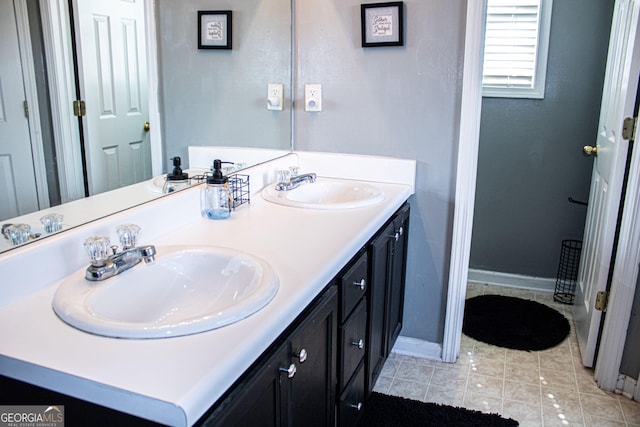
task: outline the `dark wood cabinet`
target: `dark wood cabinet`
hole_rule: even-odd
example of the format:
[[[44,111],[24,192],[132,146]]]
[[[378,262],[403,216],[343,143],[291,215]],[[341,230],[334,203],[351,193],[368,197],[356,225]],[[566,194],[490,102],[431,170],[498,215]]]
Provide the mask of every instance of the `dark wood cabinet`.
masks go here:
[[[389,264],[391,270],[389,274],[390,279],[386,291],[386,301],[387,313],[385,321],[385,352],[388,357],[402,329],[406,275],[406,256],[408,241],[409,217],[409,205],[405,204],[397,213],[393,220],[394,227]]]
[[[253,369],[252,373],[246,377],[234,389],[214,413],[201,422],[201,426],[254,426],[273,427],[285,425],[283,421],[286,417],[287,411],[286,404],[289,400],[290,387],[286,387],[287,376],[281,370],[289,367],[288,348],[283,344],[278,348],[257,368]]]
[[[290,379],[290,394],[289,401],[290,413],[289,422],[282,425],[297,426],[329,426],[335,423],[336,358],[337,344],[337,303],[336,286],[331,286],[324,296],[295,332],[290,339],[290,350],[291,362],[297,365],[297,371],[294,377]]]
[[[370,394],[386,360],[400,332],[402,325],[406,268],[406,255],[408,235],[409,215],[409,204],[404,204],[391,219],[371,241],[369,247],[369,253],[370,283],[368,296],[369,306],[368,343],[366,387]]]
[[[330,426],[335,424],[335,410],[337,330],[337,295],[336,286],[332,285],[327,288],[319,299],[308,308],[288,331],[242,378],[211,414],[198,423],[204,426]]]

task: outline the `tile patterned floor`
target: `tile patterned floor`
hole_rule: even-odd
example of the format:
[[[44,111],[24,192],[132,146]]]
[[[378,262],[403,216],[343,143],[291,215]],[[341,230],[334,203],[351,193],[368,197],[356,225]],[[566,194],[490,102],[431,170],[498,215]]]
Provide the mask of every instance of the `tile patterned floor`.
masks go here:
[[[454,364],[400,355],[393,353],[386,362],[375,387],[376,391],[427,402],[433,402],[500,414],[518,420],[521,426],[615,426],[640,427],[640,403],[600,390],[593,380],[593,372],[581,365],[577,340],[573,331],[571,307],[553,302],[552,293],[526,290],[470,283],[467,292],[467,298],[483,294],[500,294],[535,300],[553,307],[564,314],[572,323],[572,332],[566,340],[556,347],[545,351],[529,352],[506,349],[479,342],[463,335],[459,360]]]

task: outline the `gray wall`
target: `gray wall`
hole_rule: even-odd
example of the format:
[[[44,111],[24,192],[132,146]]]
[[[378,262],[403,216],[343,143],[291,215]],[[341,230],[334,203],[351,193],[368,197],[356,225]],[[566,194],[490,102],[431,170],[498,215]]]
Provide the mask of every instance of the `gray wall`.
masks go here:
[[[433,342],[442,342],[451,242],[466,14],[466,0],[405,1],[405,47],[362,48],[360,44],[360,0],[295,0],[295,78],[294,133],[295,149],[390,156],[417,160],[416,194],[410,199],[412,209],[403,335]],[[561,238],[582,236],[585,208],[567,203],[567,197],[587,199],[592,160],[581,158],[580,146],[594,141],[612,5],[611,0],[556,0],[554,11],[546,100],[540,101],[484,100],[478,190],[471,267],[553,277]],[[162,69],[165,100],[183,99],[171,114],[165,114],[165,122],[177,120],[175,129],[164,129],[169,148],[174,140],[188,139],[188,143],[210,144],[211,140],[188,128],[194,118],[213,121],[217,119],[198,110],[207,108],[206,99],[200,92],[215,93],[218,86],[235,85],[244,75],[220,82],[198,71],[210,67],[223,56],[191,52],[185,56],[181,49],[192,49],[195,10],[211,8],[209,1],[190,1],[187,13],[185,3],[160,0],[163,46]],[[323,84],[323,112],[310,114],[302,109],[305,83]],[[218,123],[204,123],[211,134],[216,136]],[[233,71],[242,72],[240,64]]]
[[[599,115],[600,103],[613,5],[613,0],[555,0],[553,8],[545,100],[483,98],[476,197],[470,268],[543,277],[556,277],[561,240],[582,238],[587,208],[567,202],[568,197],[584,201],[588,200],[592,161],[581,154],[582,146],[594,144]]]
[[[240,2],[229,0],[193,0],[189,1],[157,0],[157,27],[159,50],[163,134],[165,165],[170,165],[169,158],[178,155],[184,159],[183,166],[188,166],[187,145],[212,145],[290,149],[290,105],[285,105],[284,111],[267,111],[266,106],[268,83],[284,83],[286,98],[291,90],[291,0],[244,0]],[[233,10],[233,50],[198,50],[197,45],[197,14],[198,10]]]
[[[459,119],[466,11],[466,2],[462,0],[405,1],[405,47],[362,48],[360,34],[360,0],[295,0],[295,16],[297,50],[295,130],[295,148],[299,150],[327,151],[417,159],[417,192],[410,200],[412,207],[403,335],[435,342],[442,341],[450,253]],[[305,83],[321,83],[323,87],[323,112],[309,113],[303,110],[303,89]]]

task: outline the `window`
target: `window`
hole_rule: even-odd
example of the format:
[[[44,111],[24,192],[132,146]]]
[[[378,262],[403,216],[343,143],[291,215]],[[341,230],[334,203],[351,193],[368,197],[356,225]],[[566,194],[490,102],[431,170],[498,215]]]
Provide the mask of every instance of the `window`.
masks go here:
[[[485,48],[483,74],[483,96],[519,98],[544,98],[545,80],[551,18],[552,0],[488,0],[486,19]]]

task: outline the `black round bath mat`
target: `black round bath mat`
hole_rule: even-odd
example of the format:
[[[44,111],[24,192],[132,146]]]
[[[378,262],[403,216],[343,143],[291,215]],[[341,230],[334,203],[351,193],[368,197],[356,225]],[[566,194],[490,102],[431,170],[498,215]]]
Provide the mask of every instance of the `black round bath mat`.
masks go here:
[[[497,295],[482,295],[466,300],[463,323],[463,333],[479,341],[498,346],[513,349],[531,351],[544,350],[558,345],[569,335],[570,327],[568,320],[560,313],[552,308],[538,302],[512,297]]]

